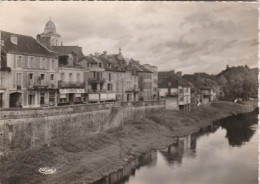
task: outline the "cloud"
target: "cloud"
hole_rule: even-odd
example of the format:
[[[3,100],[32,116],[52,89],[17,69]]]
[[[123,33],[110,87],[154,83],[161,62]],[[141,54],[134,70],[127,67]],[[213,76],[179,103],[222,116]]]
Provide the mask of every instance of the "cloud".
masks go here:
[[[231,65],[239,65],[247,63],[251,67],[256,67],[258,60],[257,56],[258,50],[258,3],[232,2],[225,3],[217,2],[79,2],[10,2],[7,1],[0,4],[1,11],[0,18],[1,29],[12,32],[28,35],[35,36],[43,31],[45,24],[51,16],[57,27],[57,31],[62,37],[64,45],[78,45],[82,47],[85,54],[100,52],[105,50],[109,53],[117,53],[120,46],[125,57],[138,59],[143,63],[149,63],[158,66],[159,70],[181,70],[185,73],[201,72],[218,73],[225,67],[228,62]]]

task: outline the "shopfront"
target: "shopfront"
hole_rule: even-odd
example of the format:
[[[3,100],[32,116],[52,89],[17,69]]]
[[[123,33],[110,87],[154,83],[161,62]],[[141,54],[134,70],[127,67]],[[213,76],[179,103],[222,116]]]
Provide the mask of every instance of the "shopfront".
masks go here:
[[[85,103],[85,89],[79,88],[72,88],[70,89],[59,89],[58,101],[58,105],[66,105],[81,104]]]

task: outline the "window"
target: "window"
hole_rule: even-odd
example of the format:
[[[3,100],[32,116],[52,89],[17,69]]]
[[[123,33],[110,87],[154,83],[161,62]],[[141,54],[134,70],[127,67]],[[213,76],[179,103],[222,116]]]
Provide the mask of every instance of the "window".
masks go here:
[[[50,80],[54,80],[54,74],[51,74],[50,76]]]
[[[180,93],[183,93],[183,89],[180,89]]]
[[[40,77],[40,84],[43,85],[45,84],[45,74],[41,74]]]
[[[47,67],[47,62],[45,58],[42,58],[40,61],[40,69],[46,69]]]
[[[109,91],[112,91],[113,90],[112,85],[110,82],[107,87],[108,92]]]
[[[16,78],[16,82],[18,90],[19,89],[21,89],[22,81],[22,74],[21,73],[17,73]]]
[[[22,67],[22,56],[18,56],[17,59],[16,66],[20,68]]]
[[[99,64],[99,68],[103,67],[102,66],[100,62]]]
[[[28,68],[32,68],[34,63],[33,64],[34,60],[34,57],[28,57]]]
[[[55,67],[55,60],[53,58],[51,61],[51,67],[54,71]]]
[[[64,79],[64,73],[60,73],[60,80],[63,81]]]
[[[36,59],[33,59],[33,68],[36,68]]]
[[[69,73],[69,82],[72,82],[72,73]]]
[[[3,95],[4,94],[0,93],[0,108],[4,107],[3,106]]]
[[[28,95],[28,105],[34,105],[35,103],[35,95]]]
[[[44,105],[45,103],[45,93],[40,93],[40,105]]]
[[[109,73],[109,81],[111,81],[111,73]]]
[[[45,74],[41,74],[41,80],[44,80],[45,76]]]
[[[33,78],[33,74],[31,72],[29,75],[29,79],[32,80]]]
[[[29,85],[33,85],[33,73],[29,73],[28,77],[29,81]]]
[[[77,82],[80,82],[80,74],[77,74]]]

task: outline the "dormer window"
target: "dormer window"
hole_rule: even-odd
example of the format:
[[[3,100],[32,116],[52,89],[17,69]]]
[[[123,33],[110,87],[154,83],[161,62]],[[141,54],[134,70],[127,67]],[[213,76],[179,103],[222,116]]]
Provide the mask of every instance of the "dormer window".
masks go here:
[[[18,44],[18,42],[17,35],[11,35],[10,39],[11,43],[12,43],[16,45]]]

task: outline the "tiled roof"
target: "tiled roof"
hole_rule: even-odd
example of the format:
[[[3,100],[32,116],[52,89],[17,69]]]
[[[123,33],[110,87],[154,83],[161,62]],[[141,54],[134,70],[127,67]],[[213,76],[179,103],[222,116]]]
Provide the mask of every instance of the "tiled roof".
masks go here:
[[[153,73],[153,72],[147,69],[139,63],[139,62],[132,59],[131,60],[129,63],[129,66],[134,69],[138,72],[143,73]]]
[[[10,52],[24,54],[39,56],[46,56],[53,57],[57,57],[57,54],[53,53],[54,52],[49,51],[43,46],[39,43],[33,37],[29,36],[21,35],[4,31],[1,31],[1,38],[4,42],[4,46],[1,46],[7,51],[5,52]],[[17,44],[13,44],[11,41],[11,37],[12,35],[17,36]]]
[[[127,70],[126,63],[122,55],[120,54],[114,54],[110,55],[99,55],[99,59],[103,62],[104,68],[105,70],[110,71],[125,72]]]
[[[184,75],[183,78],[193,84],[193,86],[199,89],[210,89],[216,84],[214,84],[215,82],[210,79],[202,78],[204,77],[208,74],[202,73],[196,73],[194,74],[188,75]]]
[[[77,55],[79,59],[83,58],[84,56],[83,51],[82,53],[82,48],[78,46],[52,46],[51,49],[56,52],[63,54],[68,54],[73,53]]]
[[[170,72],[158,72],[158,82],[159,80],[158,87],[161,88],[168,88],[168,82],[171,82],[171,87],[176,88],[179,86],[190,87],[190,85],[187,81],[173,73],[174,72],[168,71]]]

